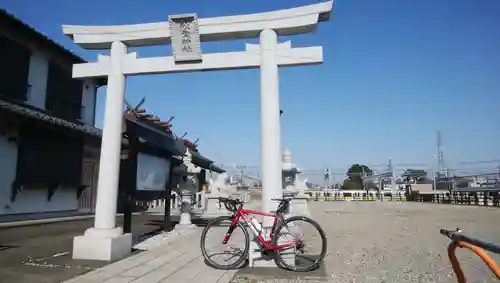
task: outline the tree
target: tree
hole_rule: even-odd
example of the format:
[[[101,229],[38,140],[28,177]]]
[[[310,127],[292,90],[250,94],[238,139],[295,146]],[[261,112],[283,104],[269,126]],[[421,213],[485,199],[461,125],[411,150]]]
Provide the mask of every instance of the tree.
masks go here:
[[[421,169],[407,169],[402,175],[402,177],[406,179],[409,182],[413,182],[417,184],[421,183],[425,183],[427,178],[427,173],[425,170]]]
[[[343,183],[348,187],[352,189],[361,189],[364,187],[363,184],[363,177],[368,176],[373,176],[373,172],[368,166],[364,165],[356,164],[354,164],[348,169],[347,174],[348,178],[349,179],[345,180],[354,184],[349,184]],[[354,187],[356,188],[351,188]]]
[[[364,185],[365,185],[365,189],[368,190],[376,190],[378,189],[378,185],[372,180],[368,180],[370,181],[366,181]]]
[[[360,190],[361,188],[358,184],[352,181],[347,178],[347,180],[346,178],[341,186],[341,189],[344,190]]]

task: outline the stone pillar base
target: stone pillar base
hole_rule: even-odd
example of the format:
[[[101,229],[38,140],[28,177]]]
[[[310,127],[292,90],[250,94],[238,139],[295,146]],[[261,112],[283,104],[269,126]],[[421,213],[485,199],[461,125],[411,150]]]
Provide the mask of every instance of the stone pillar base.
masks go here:
[[[91,228],[87,230],[84,235],[74,237],[73,246],[73,253],[72,255],[73,259],[100,260],[105,261],[114,261],[130,254],[132,246],[132,234],[124,234],[121,226],[113,229],[101,229]]]
[[[255,241],[251,241],[250,246],[248,257],[249,267],[253,268],[256,267],[276,267],[275,263],[274,258],[265,255],[264,256],[262,252],[259,252],[254,250],[260,249],[260,245],[254,240]]]
[[[251,240],[248,258],[249,267],[253,268],[256,267],[277,267],[274,257],[274,255],[270,256],[266,254],[255,250],[260,250],[260,245],[256,239],[252,241]],[[282,252],[284,260],[290,265],[293,266],[295,265],[295,249],[290,249]],[[288,242],[293,241],[293,239],[289,237],[286,237],[286,235],[282,235],[278,241],[278,244],[282,244]],[[283,228],[282,234],[284,230]]]
[[[192,224],[191,219],[191,214],[188,212],[181,212],[180,217],[179,225],[190,225]]]
[[[180,223],[176,225],[174,229],[176,231],[182,232],[192,229],[197,228],[198,227],[194,224],[182,224]]]
[[[192,194],[188,193],[183,193],[182,196],[181,212],[180,216],[180,220],[179,224],[182,225],[190,225],[192,224],[191,220],[192,202]]]

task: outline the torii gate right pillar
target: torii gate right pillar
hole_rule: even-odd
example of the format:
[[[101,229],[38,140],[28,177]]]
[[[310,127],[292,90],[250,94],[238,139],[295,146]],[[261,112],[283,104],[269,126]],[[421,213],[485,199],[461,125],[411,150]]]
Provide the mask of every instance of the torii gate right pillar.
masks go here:
[[[281,154],[281,143],[279,91],[279,85],[278,66],[276,58],[276,53],[278,45],[278,36],[274,30],[266,29],[260,32],[260,72],[261,82],[260,105],[261,109],[260,118],[260,136],[260,151],[261,167],[262,189],[262,210],[266,212],[276,209],[277,202],[271,200],[282,197],[282,176],[281,171],[282,167]],[[272,223],[264,223],[264,227],[268,226],[272,226]]]

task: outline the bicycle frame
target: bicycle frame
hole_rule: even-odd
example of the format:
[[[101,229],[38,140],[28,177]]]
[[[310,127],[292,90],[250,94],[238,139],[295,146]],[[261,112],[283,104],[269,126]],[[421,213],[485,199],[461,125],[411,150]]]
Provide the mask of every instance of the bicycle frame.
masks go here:
[[[500,281],[500,268],[495,262],[484,250],[479,247],[469,243],[460,241],[452,241],[448,247],[448,255],[454,271],[456,275],[457,279],[459,283],[466,283],[467,281],[455,253],[457,247],[466,248],[477,254],[490,269]]]
[[[273,224],[272,228],[269,233],[269,239],[272,239],[277,225],[280,220],[280,214],[272,213],[268,213],[240,208],[238,208],[236,212],[233,216],[232,222],[224,238],[223,243],[227,243],[229,239],[239,220],[242,219],[246,222],[260,243],[264,250],[270,250],[275,251],[290,248],[296,246],[296,241],[279,245],[272,245],[270,240],[269,242],[264,239],[261,232],[260,233],[250,220],[250,215],[260,215],[266,217],[273,217]]]

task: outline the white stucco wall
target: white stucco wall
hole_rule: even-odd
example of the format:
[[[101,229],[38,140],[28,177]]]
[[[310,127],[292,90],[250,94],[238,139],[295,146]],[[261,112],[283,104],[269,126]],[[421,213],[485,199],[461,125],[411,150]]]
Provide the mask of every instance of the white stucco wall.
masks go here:
[[[96,97],[96,85],[94,81],[90,80],[85,80],[83,85],[82,94],[82,117],[81,122],[87,125],[94,126],[95,124]]]
[[[28,82],[29,85],[31,85],[27,96],[28,100],[27,103],[31,105],[41,109],[45,109],[45,103],[47,86],[48,70],[48,62],[44,55],[37,51],[33,51],[30,60]]]
[[[28,99],[26,103],[40,109],[45,110],[45,106],[49,63],[49,59],[45,54],[38,51],[33,51],[30,61],[28,83],[31,87],[28,91]],[[96,85],[94,81],[89,79],[84,81],[82,88],[82,118],[80,119],[84,124],[94,126],[95,116],[96,89]]]
[[[41,50],[39,46],[35,46],[17,35],[20,31],[16,30],[2,29],[0,33],[14,41],[16,41],[30,49],[32,53],[30,60],[28,80],[28,84],[31,86],[28,90],[26,103],[40,109],[45,110],[45,106],[49,65],[49,61],[55,60],[70,72],[72,71],[72,64],[69,60],[54,56],[55,55],[43,50]],[[88,125],[94,125],[96,92],[95,83],[92,79],[84,80],[84,85],[82,89],[82,116],[81,121]],[[88,84],[88,88],[84,86]]]
[[[56,191],[49,203],[47,200],[47,189],[26,190],[22,190],[16,199],[12,204],[10,200],[11,190],[11,185],[16,175],[17,155],[17,144],[10,142],[4,136],[0,135],[0,215],[34,213],[64,211],[77,210],[78,206],[76,195],[76,189],[63,189]]]

